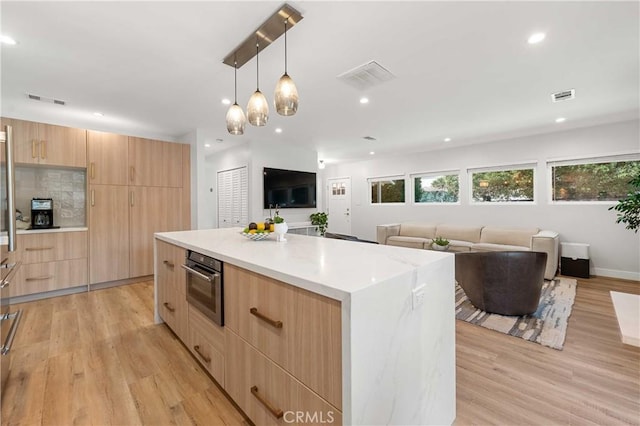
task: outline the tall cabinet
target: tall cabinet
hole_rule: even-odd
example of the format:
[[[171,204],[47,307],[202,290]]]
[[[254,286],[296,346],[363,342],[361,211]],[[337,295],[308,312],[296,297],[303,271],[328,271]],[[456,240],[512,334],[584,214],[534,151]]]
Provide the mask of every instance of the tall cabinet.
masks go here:
[[[189,196],[190,151],[188,145],[89,131],[88,136],[88,171],[90,186],[90,284],[153,275],[153,236],[155,232],[190,229]]]

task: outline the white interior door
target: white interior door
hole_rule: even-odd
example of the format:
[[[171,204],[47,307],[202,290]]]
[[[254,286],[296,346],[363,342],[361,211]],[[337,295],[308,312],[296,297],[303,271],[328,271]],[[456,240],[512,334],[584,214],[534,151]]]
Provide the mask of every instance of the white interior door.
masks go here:
[[[350,177],[343,178],[327,179],[327,213],[329,214],[328,221],[328,232],[337,233],[351,235],[351,184]]]
[[[248,175],[247,166],[235,169],[221,171],[217,173],[218,204],[218,228],[239,227],[245,227],[248,223]]]

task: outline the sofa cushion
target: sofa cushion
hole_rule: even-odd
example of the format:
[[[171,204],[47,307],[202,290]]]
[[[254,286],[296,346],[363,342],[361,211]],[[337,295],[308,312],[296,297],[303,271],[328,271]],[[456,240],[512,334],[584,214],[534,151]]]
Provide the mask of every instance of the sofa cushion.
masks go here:
[[[490,227],[485,227],[482,229],[480,241],[482,243],[498,244],[524,247],[529,248],[531,247],[531,237],[539,232],[539,228],[522,228],[514,229]]]
[[[444,225],[438,225],[436,231],[436,236],[445,238],[449,240],[458,240],[472,242],[472,243],[479,242],[482,228],[481,226],[466,226]]]
[[[431,239],[435,237],[436,225],[432,224],[428,224],[417,222],[410,222],[406,223],[401,223],[399,235],[402,236],[427,238]]]
[[[429,239],[417,237],[399,236],[390,236],[387,240],[387,245],[405,247],[422,249],[425,247],[425,243],[427,244],[431,243]]]
[[[471,248],[472,250],[477,251],[486,251],[484,252],[493,251],[530,251],[530,247],[521,246],[500,244],[484,243],[474,243]]]

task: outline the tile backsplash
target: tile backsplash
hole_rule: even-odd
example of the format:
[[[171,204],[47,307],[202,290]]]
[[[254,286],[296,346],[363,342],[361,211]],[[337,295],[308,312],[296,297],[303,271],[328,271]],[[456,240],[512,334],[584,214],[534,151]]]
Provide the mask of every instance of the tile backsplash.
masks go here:
[[[24,216],[31,216],[31,198],[52,198],[54,206],[54,225],[64,227],[79,227],[86,226],[86,170],[36,167],[15,166],[15,180],[16,208],[21,211]]]

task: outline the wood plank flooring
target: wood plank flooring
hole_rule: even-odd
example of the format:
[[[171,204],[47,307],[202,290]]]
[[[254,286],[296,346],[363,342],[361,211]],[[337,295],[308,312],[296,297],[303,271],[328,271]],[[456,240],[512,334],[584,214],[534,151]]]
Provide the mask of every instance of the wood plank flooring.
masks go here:
[[[148,282],[22,304],[25,312],[13,349],[14,361],[0,419],[1,425],[245,425],[246,421],[165,325],[153,325],[153,282]],[[640,348],[621,344],[609,290],[640,294],[640,283],[615,279],[594,278],[579,281],[576,301],[569,323],[564,350],[558,351],[457,320],[457,425],[541,425],[640,424]]]

